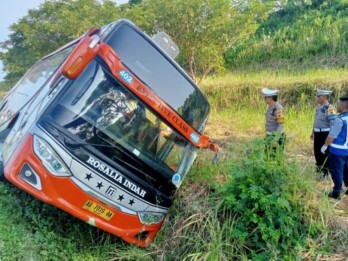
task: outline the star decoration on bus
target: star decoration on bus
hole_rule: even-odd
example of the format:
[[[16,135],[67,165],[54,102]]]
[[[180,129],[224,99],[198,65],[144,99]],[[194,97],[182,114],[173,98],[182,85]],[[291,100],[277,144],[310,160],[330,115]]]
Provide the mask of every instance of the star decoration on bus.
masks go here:
[[[124,195],[119,195],[118,199],[120,202],[124,199]]]
[[[100,190],[104,185],[103,186],[102,182],[97,182],[97,186],[96,187]]]
[[[132,199],[129,201],[129,205],[131,205],[131,206],[135,203],[134,199]]]
[[[91,173],[88,174],[87,173],[85,179],[89,180],[88,181],[92,178],[93,178]]]

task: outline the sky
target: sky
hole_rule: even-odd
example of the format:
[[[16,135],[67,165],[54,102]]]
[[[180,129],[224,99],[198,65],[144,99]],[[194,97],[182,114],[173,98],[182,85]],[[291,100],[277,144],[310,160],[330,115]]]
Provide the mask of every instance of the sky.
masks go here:
[[[8,37],[9,33],[9,26],[13,23],[19,20],[19,19],[27,14],[29,9],[37,9],[41,3],[45,2],[45,0],[0,0],[0,42],[5,41]],[[4,78],[4,73],[2,70],[2,64],[0,60],[0,81]],[[122,4],[128,2],[128,0],[113,0],[118,4]]]

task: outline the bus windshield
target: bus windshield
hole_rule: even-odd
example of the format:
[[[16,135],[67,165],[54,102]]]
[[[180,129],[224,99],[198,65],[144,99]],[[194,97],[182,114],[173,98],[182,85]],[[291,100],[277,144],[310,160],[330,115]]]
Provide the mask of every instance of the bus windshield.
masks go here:
[[[93,144],[116,144],[121,146],[134,156],[154,169],[158,175],[170,181],[174,174],[178,173],[181,177],[186,174],[196,154],[196,149],[178,133],[167,125],[131,93],[114,78],[105,67],[94,59],[76,80],[67,88],[65,92],[55,103],[49,113],[50,117],[57,124],[70,132],[76,139]],[[112,158],[111,154],[106,157]]]
[[[202,133],[210,108],[208,102],[197,86],[184,75],[173,62],[169,61],[160,51],[141,34],[127,24],[122,24],[115,28],[113,32],[104,39],[107,44],[112,47],[119,56],[123,64],[152,90],[164,101],[176,111],[192,127]]]

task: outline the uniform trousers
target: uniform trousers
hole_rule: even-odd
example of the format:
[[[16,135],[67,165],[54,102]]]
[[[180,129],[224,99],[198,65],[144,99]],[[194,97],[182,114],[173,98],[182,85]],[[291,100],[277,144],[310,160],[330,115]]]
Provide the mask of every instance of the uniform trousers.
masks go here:
[[[329,170],[329,166],[328,153],[329,149],[327,149],[325,154],[324,155],[321,151],[321,147],[325,144],[325,141],[329,133],[330,132],[314,132],[314,152],[316,163],[317,173],[321,173],[325,176],[328,175]]]
[[[348,155],[336,155],[331,153],[329,154],[330,168],[331,176],[334,183],[333,192],[337,194],[338,195],[342,192],[343,186],[343,182],[347,188],[348,186]]]

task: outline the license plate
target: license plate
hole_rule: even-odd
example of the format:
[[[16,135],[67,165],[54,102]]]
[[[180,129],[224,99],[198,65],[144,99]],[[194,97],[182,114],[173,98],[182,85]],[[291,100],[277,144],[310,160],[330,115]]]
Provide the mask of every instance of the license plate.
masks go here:
[[[108,209],[90,200],[87,200],[83,206],[83,209],[85,209],[105,219],[109,221],[114,215],[114,213]]]

